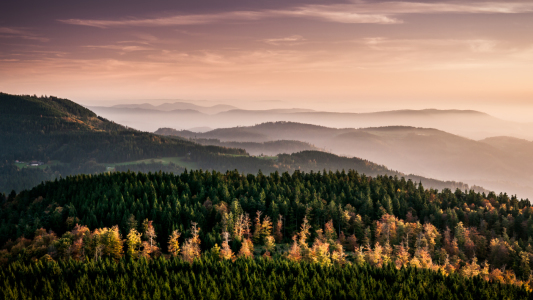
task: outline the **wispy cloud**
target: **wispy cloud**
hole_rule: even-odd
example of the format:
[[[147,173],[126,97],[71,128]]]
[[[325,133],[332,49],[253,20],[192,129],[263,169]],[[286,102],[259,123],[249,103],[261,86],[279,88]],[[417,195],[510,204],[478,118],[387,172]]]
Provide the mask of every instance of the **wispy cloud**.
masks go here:
[[[353,24],[361,23],[380,24],[396,24],[404,22],[396,16],[406,14],[426,14],[449,13],[478,14],[505,14],[533,12],[533,2],[464,2],[459,1],[435,3],[405,2],[400,1],[375,3],[363,1],[354,1],[353,3],[345,4],[321,5],[307,5],[291,9],[277,10],[237,11],[208,14],[184,14],[154,18],[127,18],[116,20],[79,19],[67,19],[58,21],[68,24],[97,27],[102,28],[122,26],[170,26],[207,24],[221,22],[255,21],[264,19],[285,17],[313,19],[322,21]]]
[[[141,46],[131,45],[87,45],[86,48],[101,49],[118,50],[122,52],[126,52],[141,51],[155,50],[154,48]]]
[[[362,1],[354,1],[354,4],[336,5],[332,6],[338,9],[354,9],[361,13],[376,13],[396,15],[397,14],[423,14],[446,13],[462,13],[477,14],[481,13],[498,14],[508,14],[533,12],[533,3],[528,1],[519,2],[515,1],[486,2],[480,1],[447,1],[427,3],[421,2],[407,2],[397,1],[373,3]]]
[[[235,21],[250,20],[256,20],[264,18],[264,14],[260,12],[244,11],[239,12],[231,12],[215,14],[180,15],[157,18],[145,18],[133,19],[135,18],[116,20],[90,20],[78,19],[58,20],[61,22],[69,24],[78,25],[98,27],[102,28],[118,26],[161,26],[206,24],[231,20]]]
[[[295,35],[291,36],[282,38],[273,38],[260,40],[268,44],[279,46],[277,45],[295,45],[300,44],[304,41],[306,40],[306,39],[299,35]]]
[[[314,5],[312,6],[307,6],[292,10],[281,10],[273,12],[275,16],[284,16],[308,18],[340,23],[350,23],[355,24],[359,23],[380,24],[393,24],[402,23],[402,21],[392,17],[387,14],[383,14],[378,12],[366,12],[368,13],[361,12],[354,7],[344,6],[343,9],[337,9],[337,5],[327,6],[321,6]]]
[[[0,37],[3,38],[17,38],[31,40],[35,40],[43,42],[46,42],[50,40],[47,38],[41,37],[25,29],[8,27],[0,27]]]
[[[382,37],[371,37],[353,41],[353,42],[365,45],[374,50],[381,51],[411,51],[417,49],[424,49],[432,53],[439,52],[438,49],[454,50],[450,52],[467,51],[475,53],[487,53],[497,51],[496,46],[498,46],[499,42],[495,40],[479,39],[390,39]]]
[[[494,51],[495,47],[497,46],[497,42],[492,40],[478,39],[474,40],[470,40],[468,43],[470,47],[470,48],[473,52],[486,53]]]
[[[180,15],[155,18],[133,18],[117,20],[94,20],[76,19],[58,20],[67,24],[89,26],[103,28],[121,26],[164,26],[187,25],[207,24],[226,21],[255,21],[268,18],[291,17],[308,18],[326,21],[344,23],[367,23],[388,24],[401,23],[401,21],[385,15],[373,14],[362,14],[354,12],[326,10],[318,6],[309,6],[290,10],[275,10],[253,11],[239,11],[214,14]]]

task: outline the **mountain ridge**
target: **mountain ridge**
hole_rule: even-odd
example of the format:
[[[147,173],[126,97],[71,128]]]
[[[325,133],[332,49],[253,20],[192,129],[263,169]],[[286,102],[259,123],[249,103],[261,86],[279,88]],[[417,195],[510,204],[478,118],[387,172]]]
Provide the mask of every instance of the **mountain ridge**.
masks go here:
[[[128,111],[106,108],[94,108],[93,110],[100,115],[131,127],[153,132],[160,128],[167,127],[178,129],[184,129],[196,127],[225,128],[251,126],[268,122],[278,122],[282,121],[318,125],[333,128],[363,128],[399,125],[428,128],[433,128],[469,138],[478,140],[497,135],[511,136],[527,139],[533,139],[533,124],[512,122],[500,119],[486,113],[472,110],[440,110],[436,109],[414,110],[402,110],[361,113],[310,111],[302,111],[302,109],[291,109],[253,110],[237,109],[226,111],[211,115],[195,115],[182,112],[168,112],[164,114],[155,111],[147,110]]]
[[[330,128],[316,125],[291,122],[269,122],[252,126],[217,129],[193,136],[198,139],[217,139],[226,143],[234,141],[241,143],[251,142],[260,143],[279,140],[296,140],[308,143],[338,155],[350,157],[358,157],[387,166],[388,168],[408,174],[417,174],[421,176],[443,180],[452,179],[500,191],[506,191],[533,198],[533,187],[530,183],[533,179],[533,142],[515,138],[491,138],[479,141],[456,135],[438,129],[407,126],[389,126],[362,128]],[[173,135],[183,135],[183,132],[176,131]],[[162,129],[156,133],[166,133]]]
[[[210,106],[203,106],[188,102],[183,102],[180,101],[176,102],[169,102],[158,105],[153,105],[148,103],[138,104],[121,104],[108,107],[109,108],[114,108],[118,109],[127,108],[134,108],[154,110],[161,111],[170,111],[191,110],[195,110],[202,113],[210,114],[214,114],[229,110],[236,109],[236,107],[231,105],[221,104]],[[101,108],[106,108],[105,106]]]

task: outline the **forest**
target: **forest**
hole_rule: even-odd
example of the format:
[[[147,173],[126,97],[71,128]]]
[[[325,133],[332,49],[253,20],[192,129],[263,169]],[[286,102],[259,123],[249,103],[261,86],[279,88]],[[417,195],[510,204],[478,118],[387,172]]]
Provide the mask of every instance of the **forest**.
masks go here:
[[[437,299],[528,299],[530,293],[521,288],[506,284],[492,284],[479,277],[467,278],[457,274],[444,275],[427,269],[415,268],[397,269],[391,266],[378,268],[367,265],[347,265],[341,268],[310,263],[260,258],[252,259],[239,258],[234,262],[222,259],[211,251],[191,264],[179,258],[129,259],[82,262],[70,260],[24,263],[14,263],[8,268],[0,268],[0,297],[6,299],[225,299]]]
[[[480,295],[479,287],[487,286],[486,298],[528,298],[533,282],[531,274],[532,260],[533,209],[529,202],[502,194],[426,189],[422,185],[403,178],[387,176],[368,177],[354,171],[294,172],[251,175],[237,172],[186,171],[180,174],[116,172],[93,175],[78,175],[44,183],[32,189],[6,195],[0,214],[0,245],[0,264],[4,265],[2,276],[5,291],[13,291],[16,279],[29,273],[50,272],[60,276],[94,267],[94,273],[81,281],[66,278],[62,286],[66,293],[80,293],[81,286],[92,283],[113,285],[111,281],[124,282],[130,268],[137,269],[155,285],[177,287],[173,282],[187,278],[195,283],[179,287],[193,289],[198,287],[206,297],[221,298],[226,292],[222,284],[242,285],[243,296],[266,294],[258,298],[310,298],[305,293],[313,291],[314,278],[332,272],[336,274],[316,282],[332,286],[324,289],[322,298],[362,298],[348,284],[365,287],[362,282],[369,280],[384,296],[366,294],[362,299],[389,298],[401,291],[407,300],[424,293],[438,297],[468,295]],[[203,272],[224,277],[227,268],[257,268],[257,272],[243,272],[256,279],[231,278],[208,290],[209,276],[198,281],[190,278]],[[270,268],[277,268],[275,283],[286,290],[268,286],[254,287],[253,283],[273,276]],[[41,286],[28,286],[23,289],[28,295],[47,289],[47,282]],[[157,276],[159,268],[177,268],[173,276]],[[158,293],[179,293],[187,299],[186,293],[157,287]],[[446,289],[428,289],[418,292],[423,285],[446,286]],[[293,279],[286,272],[294,275],[293,268],[300,269],[303,275]],[[118,272],[116,276],[99,276],[97,272]],[[287,293],[300,283],[306,285],[297,288],[299,294]],[[386,280],[408,276],[408,281]],[[360,274],[361,279],[355,281],[349,274]],[[115,293],[127,293],[116,286]],[[236,293],[239,288],[230,288],[230,293]]]

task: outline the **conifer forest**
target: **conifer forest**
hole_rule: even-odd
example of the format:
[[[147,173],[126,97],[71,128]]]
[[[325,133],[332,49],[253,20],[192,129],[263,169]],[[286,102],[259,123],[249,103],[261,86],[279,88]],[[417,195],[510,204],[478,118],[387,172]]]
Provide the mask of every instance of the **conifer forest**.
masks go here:
[[[302,172],[247,175],[234,171],[186,171],[180,174],[116,172],[93,175],[77,175],[41,184],[32,189],[7,195],[0,214],[0,241],[3,246],[0,254],[2,295],[6,299],[40,299],[45,297],[62,299],[311,299],[528,299],[533,285],[531,266],[533,256],[533,209],[529,202],[502,194],[425,189],[422,185],[402,178],[386,176],[368,177],[353,171],[331,172]]]

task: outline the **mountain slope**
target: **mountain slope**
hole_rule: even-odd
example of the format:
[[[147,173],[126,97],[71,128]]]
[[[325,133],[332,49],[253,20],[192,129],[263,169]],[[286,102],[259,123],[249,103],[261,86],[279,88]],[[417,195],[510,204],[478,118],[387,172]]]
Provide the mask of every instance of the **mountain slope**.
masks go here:
[[[15,189],[29,188],[42,181],[72,174],[102,172],[106,170],[104,163],[114,163],[161,157],[185,157],[190,161],[199,161],[214,160],[213,166],[217,166],[216,158],[219,154],[228,155],[246,155],[245,150],[212,146],[202,146],[183,139],[167,138],[149,133],[137,131],[114,123],[100,117],[91,111],[69,100],[52,97],[39,97],[10,95],[2,93],[0,97],[0,192],[8,192]],[[44,169],[30,169],[15,165],[15,161],[32,161],[35,160],[44,162],[55,161]]]
[[[210,152],[210,150],[189,141],[165,138],[149,133],[139,132],[98,117],[91,111],[69,100],[52,97],[42,98],[1,94],[0,98],[1,118],[1,136],[0,155],[11,160],[58,160],[63,162],[84,161],[94,159],[100,162],[116,162],[163,156],[183,156],[193,149],[197,151]],[[221,149],[212,149],[216,152],[242,154],[243,152]]]
[[[99,131],[124,130],[125,128],[102,118],[98,118],[96,114],[91,111],[68,100],[54,97],[40,98],[28,96],[18,96],[0,93],[0,111],[2,111],[2,117],[0,120],[0,128],[3,134],[10,133],[25,133],[33,131],[40,131],[44,133],[52,132],[81,131]]]
[[[337,129],[320,126],[290,122],[270,122],[248,127],[227,128],[214,130],[201,134],[195,134],[196,138],[219,139],[224,142],[237,141],[241,143],[248,141],[261,143],[276,140],[297,140],[309,143],[337,154],[352,157],[358,157],[385,165],[389,168],[409,174],[414,174],[443,180],[452,179],[486,187],[498,191],[505,191],[525,197],[533,198],[533,143],[529,141],[506,137],[492,138],[480,141],[473,140],[434,129],[397,126],[355,129],[351,128]],[[185,135],[184,131],[175,134]]]
[[[512,137],[500,136],[498,137],[493,137],[481,140],[479,141],[481,142],[503,151],[512,151],[515,155],[524,157],[527,160],[533,162],[533,141],[529,141]]]

